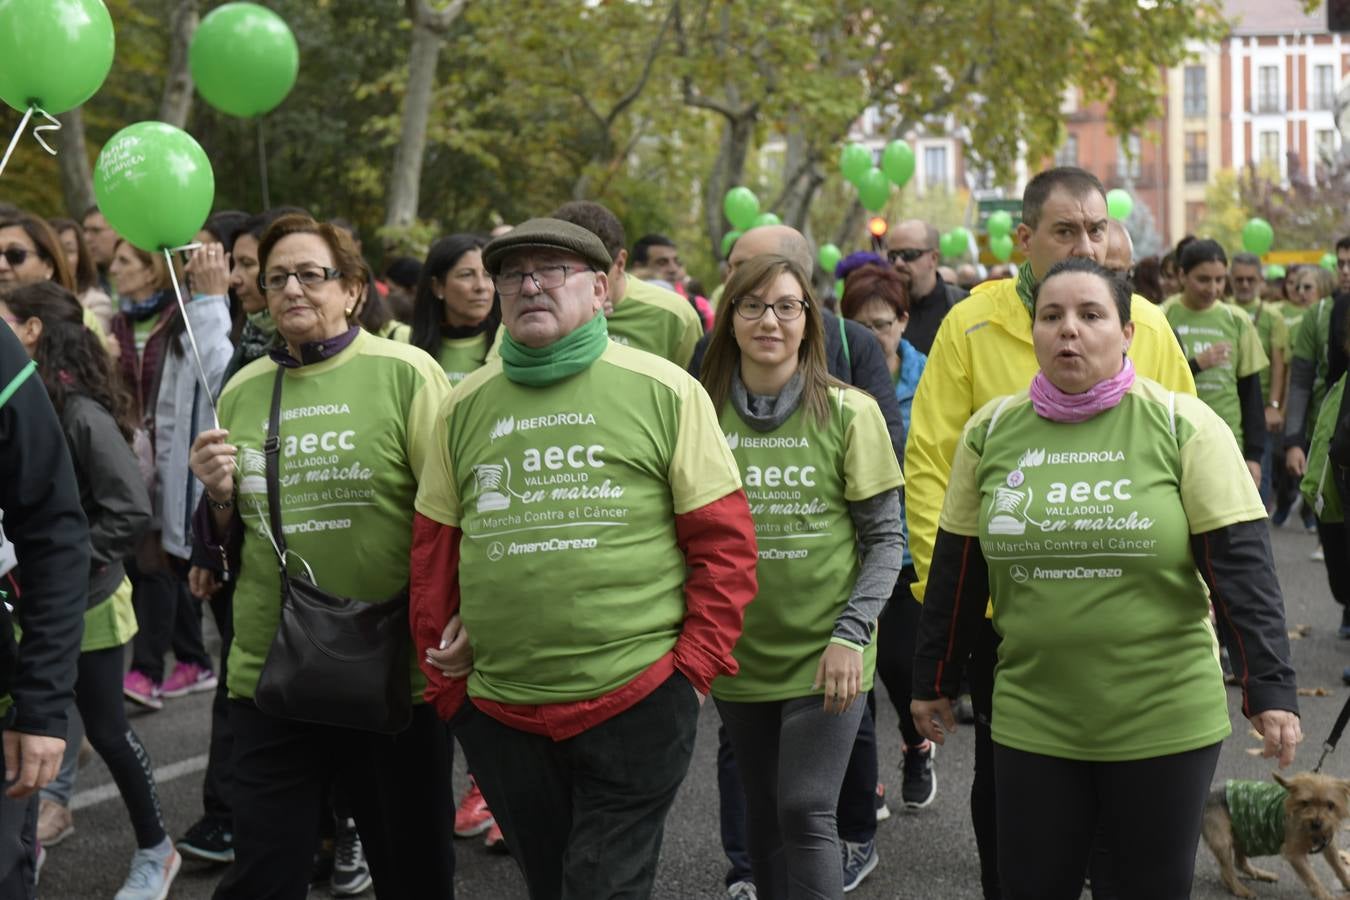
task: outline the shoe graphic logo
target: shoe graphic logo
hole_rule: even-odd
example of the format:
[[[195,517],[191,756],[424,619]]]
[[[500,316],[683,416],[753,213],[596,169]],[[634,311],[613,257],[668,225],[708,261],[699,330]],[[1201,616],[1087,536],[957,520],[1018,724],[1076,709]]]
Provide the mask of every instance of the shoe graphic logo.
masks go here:
[[[1043,447],[1035,450],[1029,449],[1024,452],[1018,462],[1018,468],[1030,468],[1040,466],[1045,462],[1046,451]]]
[[[514,432],[515,428],[515,421],[513,416],[508,416],[497,421],[490,432],[490,440],[494,441],[499,438],[507,436]]]
[[[508,480],[509,476],[504,464],[476,464],[473,469],[480,493],[477,500],[477,510],[480,514],[504,510],[510,507],[510,497],[501,491],[504,474]]]
[[[241,448],[239,456],[239,469],[241,473],[239,488],[240,494],[264,494],[266,490],[266,457],[262,451],[252,448]]]
[[[990,533],[1000,535],[1023,535],[1026,530],[1025,512],[1030,502],[1031,490],[1025,491],[1002,487],[995,488],[993,511],[988,527]]]
[[[732,432],[725,435],[725,436],[729,449],[734,451],[739,445],[740,439],[738,433]]]

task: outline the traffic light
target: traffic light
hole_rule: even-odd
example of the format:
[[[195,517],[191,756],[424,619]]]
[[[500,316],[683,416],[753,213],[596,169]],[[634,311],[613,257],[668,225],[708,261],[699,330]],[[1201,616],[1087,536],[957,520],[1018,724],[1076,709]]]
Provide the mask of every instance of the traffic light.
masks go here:
[[[868,221],[867,226],[869,234],[871,235],[873,250],[877,252],[884,252],[885,244],[885,238],[888,228],[888,224],[884,217],[878,216],[873,216]]]

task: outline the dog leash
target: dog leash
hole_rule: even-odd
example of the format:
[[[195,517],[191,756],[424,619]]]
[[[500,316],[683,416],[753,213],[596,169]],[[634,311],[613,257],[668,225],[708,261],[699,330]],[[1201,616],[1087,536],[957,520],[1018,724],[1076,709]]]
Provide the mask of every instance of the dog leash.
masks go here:
[[[1326,759],[1334,750],[1344,731],[1350,719],[1350,697],[1342,708],[1329,737],[1324,744],[1320,758],[1313,772],[1318,773]]]

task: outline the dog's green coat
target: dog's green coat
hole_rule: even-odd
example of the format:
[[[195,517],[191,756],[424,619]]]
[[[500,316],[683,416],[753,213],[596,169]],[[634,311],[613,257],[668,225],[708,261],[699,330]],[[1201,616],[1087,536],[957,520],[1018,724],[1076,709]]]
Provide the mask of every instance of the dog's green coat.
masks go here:
[[[1226,784],[1226,801],[1231,821],[1235,846],[1247,857],[1257,857],[1278,854],[1284,842],[1285,808],[1286,789],[1274,782],[1228,780]]]

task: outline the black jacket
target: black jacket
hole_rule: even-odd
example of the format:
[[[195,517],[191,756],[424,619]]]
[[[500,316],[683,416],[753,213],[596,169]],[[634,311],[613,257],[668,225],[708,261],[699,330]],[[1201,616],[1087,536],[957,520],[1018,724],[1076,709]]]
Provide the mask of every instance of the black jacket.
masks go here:
[[[940,274],[935,274],[935,285],[931,292],[924,298],[911,298],[908,323],[905,330],[905,339],[926,355],[930,353],[932,344],[943,319],[954,304],[969,296],[969,292],[957,286],[946,284]]]
[[[89,584],[90,562],[89,535],[66,440],[41,380],[33,373],[18,388],[0,410],[0,499],[4,532],[14,546],[19,566],[0,582],[9,595],[4,601],[13,606],[23,633],[16,655],[13,640],[0,641],[0,692],[9,694],[15,701],[6,727],[28,734],[65,737],[67,711],[72,701]],[[21,345],[9,329],[0,329],[0,390],[11,384],[30,362]],[[7,638],[12,634],[10,615],[0,606],[0,629]],[[11,578],[18,584],[19,596],[15,598]]]
[[[869,329],[850,320],[841,319],[822,309],[826,343],[827,365],[831,375],[846,383],[864,390],[876,400],[885,420],[897,460],[903,461],[906,435],[894,387],[880,343]],[[697,344],[688,370],[697,379],[711,334],[705,334]],[[848,342],[847,353],[840,333],[842,320]]]
[[[120,585],[125,576],[123,561],[134,553],[137,544],[151,523],[152,513],[149,496],[134,453],[123,437],[110,412],[96,401],[82,395],[73,395],[66,402],[61,419],[74,465],[81,506],[88,519],[91,555],[91,569],[87,602],[89,609],[106,600]]]

